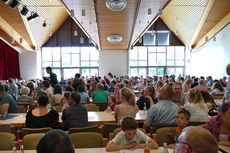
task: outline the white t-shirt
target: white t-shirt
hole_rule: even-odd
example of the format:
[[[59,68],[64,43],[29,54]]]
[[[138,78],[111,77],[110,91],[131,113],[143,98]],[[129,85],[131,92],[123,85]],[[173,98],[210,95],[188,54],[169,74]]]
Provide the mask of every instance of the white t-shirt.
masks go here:
[[[119,145],[130,144],[134,143],[139,144],[148,142],[150,138],[144,133],[138,129],[137,128],[137,132],[135,137],[131,140],[127,140],[125,134],[125,132],[123,131],[119,132],[112,141],[116,144]]]

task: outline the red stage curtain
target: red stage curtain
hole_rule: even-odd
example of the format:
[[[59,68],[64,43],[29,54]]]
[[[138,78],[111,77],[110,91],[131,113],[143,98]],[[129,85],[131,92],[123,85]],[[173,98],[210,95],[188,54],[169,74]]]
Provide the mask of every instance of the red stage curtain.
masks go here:
[[[0,42],[0,80],[6,80],[10,78],[20,78],[20,74],[19,61],[18,52],[12,48],[4,42],[1,39]]]

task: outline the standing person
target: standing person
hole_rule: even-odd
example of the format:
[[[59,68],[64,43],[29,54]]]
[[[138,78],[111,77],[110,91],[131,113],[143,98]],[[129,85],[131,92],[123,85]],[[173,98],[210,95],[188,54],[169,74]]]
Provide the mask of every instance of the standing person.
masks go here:
[[[46,67],[46,71],[49,75],[50,73],[50,83],[53,88],[56,84],[58,84],[57,75],[56,74],[52,72],[52,68],[50,67]]]
[[[81,77],[80,73],[76,73],[75,76],[76,77],[72,80],[71,85],[72,86],[70,86],[72,90],[77,91],[78,86],[82,85],[82,81],[80,79],[80,75]]]
[[[223,102],[228,101],[226,102],[230,102],[230,77],[228,77],[227,85],[225,89],[226,90],[224,95]],[[227,75],[230,75],[230,63],[229,63],[226,68],[226,71]]]
[[[0,85],[0,104],[1,108],[0,111],[0,115],[6,113],[4,112],[13,113],[18,113],[18,110],[16,102],[12,97],[12,96],[6,93],[5,90],[4,86],[2,85]]]

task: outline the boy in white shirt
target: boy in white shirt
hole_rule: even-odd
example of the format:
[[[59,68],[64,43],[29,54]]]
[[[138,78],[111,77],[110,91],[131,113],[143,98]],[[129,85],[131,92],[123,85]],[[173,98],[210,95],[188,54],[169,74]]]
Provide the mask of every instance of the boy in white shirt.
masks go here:
[[[158,148],[158,144],[152,139],[146,135],[141,131],[138,129],[137,128],[137,123],[135,119],[133,117],[129,116],[125,116],[125,117],[121,119],[121,125],[122,131],[117,134],[114,139],[110,141],[106,147],[106,150],[109,151],[114,151],[123,149],[127,149],[134,150],[140,148],[144,148],[146,145],[147,142],[149,148],[152,149],[156,149]]]

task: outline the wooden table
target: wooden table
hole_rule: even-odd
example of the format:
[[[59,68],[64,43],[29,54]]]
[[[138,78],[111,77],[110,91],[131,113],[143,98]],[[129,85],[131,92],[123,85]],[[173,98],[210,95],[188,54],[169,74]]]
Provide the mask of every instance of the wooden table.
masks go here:
[[[86,148],[82,149],[75,149],[75,153],[120,153],[120,151],[117,151],[107,152],[105,148]],[[160,148],[158,149],[150,150],[150,153],[161,153],[162,151],[162,149]],[[36,153],[36,150],[26,150],[23,152],[28,153]],[[12,151],[0,151],[0,153],[12,153]],[[169,153],[173,153],[173,150],[171,149],[169,149]],[[144,153],[143,149],[138,151],[141,153]]]
[[[114,115],[110,112],[88,112],[88,122],[92,125],[108,123],[116,123],[114,117]],[[10,119],[4,120],[0,120],[0,125],[3,124],[10,124],[16,127],[24,127],[25,125],[25,119],[26,113],[16,113],[12,114],[8,114],[11,115],[16,115],[18,116]],[[140,110],[136,115],[136,119],[138,122],[139,123],[143,123],[145,121],[146,117],[146,115],[147,111]],[[62,114],[63,113],[59,113],[59,117],[60,117],[59,121],[62,122],[61,118]]]

